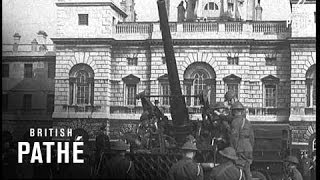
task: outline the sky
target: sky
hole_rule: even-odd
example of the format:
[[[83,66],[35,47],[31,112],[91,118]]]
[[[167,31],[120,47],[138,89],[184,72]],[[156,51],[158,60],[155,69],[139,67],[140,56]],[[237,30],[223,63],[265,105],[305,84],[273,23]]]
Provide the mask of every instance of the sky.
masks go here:
[[[47,43],[51,43],[50,37],[54,36],[55,32],[56,16],[56,9],[55,2],[58,0],[2,0],[2,30],[3,44],[13,44],[13,36],[17,31],[21,36],[20,44],[29,44],[33,39],[37,37],[37,32],[40,30],[44,30],[48,35]],[[289,13],[287,6],[283,6],[290,0],[265,0],[260,2],[263,9],[263,20],[286,20]],[[158,12],[156,0],[135,0],[135,5],[138,21],[158,21]],[[176,21],[177,17],[177,7],[181,0],[170,0],[170,10],[169,21]],[[268,7],[273,5],[273,9]],[[121,0],[112,0],[116,2]]]

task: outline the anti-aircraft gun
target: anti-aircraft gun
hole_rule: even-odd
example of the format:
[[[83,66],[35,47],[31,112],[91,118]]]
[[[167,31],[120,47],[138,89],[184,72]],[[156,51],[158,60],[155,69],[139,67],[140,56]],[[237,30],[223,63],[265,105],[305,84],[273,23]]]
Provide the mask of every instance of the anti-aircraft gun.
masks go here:
[[[173,127],[175,130],[175,138],[177,142],[180,147],[184,142],[185,138],[190,134],[191,134],[192,126],[190,122],[188,112],[185,101],[184,97],[182,95],[181,87],[174,53],[172,41],[165,4],[165,0],[157,0],[160,23],[160,27],[161,31],[165,55],[166,64],[168,73],[168,77],[171,96],[170,94],[170,111],[172,119]]]

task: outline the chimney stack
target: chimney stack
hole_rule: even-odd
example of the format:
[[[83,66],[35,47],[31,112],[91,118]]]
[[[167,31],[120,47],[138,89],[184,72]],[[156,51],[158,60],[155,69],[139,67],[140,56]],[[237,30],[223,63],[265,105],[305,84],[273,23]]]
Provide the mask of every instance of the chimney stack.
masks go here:
[[[20,42],[21,35],[20,37],[19,33],[15,33],[13,36],[14,38],[13,51],[16,52],[18,51],[18,45]]]

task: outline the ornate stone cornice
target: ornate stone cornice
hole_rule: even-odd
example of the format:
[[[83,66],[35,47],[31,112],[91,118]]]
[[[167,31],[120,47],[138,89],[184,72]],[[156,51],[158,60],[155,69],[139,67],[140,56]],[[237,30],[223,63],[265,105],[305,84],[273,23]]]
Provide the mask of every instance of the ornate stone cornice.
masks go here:
[[[112,2],[58,2],[57,1],[56,6],[61,7],[66,7],[70,6],[68,7],[85,6],[109,6],[120,14],[125,18],[128,16],[124,11],[119,8]]]
[[[51,38],[52,41],[57,45],[111,45],[114,41],[114,39],[112,38]]]

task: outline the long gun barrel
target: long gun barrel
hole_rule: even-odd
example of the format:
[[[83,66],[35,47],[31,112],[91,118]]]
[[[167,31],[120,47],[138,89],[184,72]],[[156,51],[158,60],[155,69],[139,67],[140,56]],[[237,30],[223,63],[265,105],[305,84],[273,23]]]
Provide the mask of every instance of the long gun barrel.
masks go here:
[[[179,77],[173,48],[171,35],[169,26],[167,13],[166,11],[165,0],[157,0],[160,22],[160,26],[164,48],[166,64],[168,73],[168,77],[169,81],[171,97],[170,100],[170,112],[172,117],[173,123],[177,131],[181,131],[179,140],[188,133],[187,126],[189,120],[188,109],[187,111],[185,100],[182,94]]]

